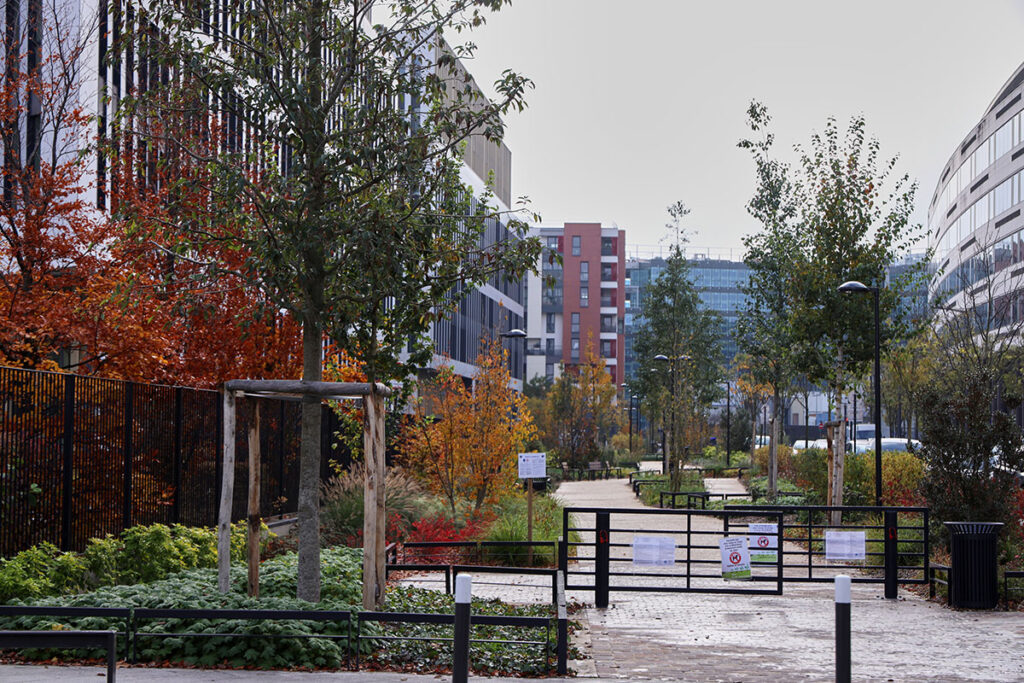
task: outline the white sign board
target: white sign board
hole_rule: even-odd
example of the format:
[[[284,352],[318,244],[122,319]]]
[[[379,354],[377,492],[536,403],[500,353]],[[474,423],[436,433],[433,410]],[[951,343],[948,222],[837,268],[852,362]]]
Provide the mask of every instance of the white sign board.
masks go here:
[[[827,560],[837,560],[841,561],[862,560],[866,558],[865,545],[865,531],[832,531],[826,530],[825,535],[825,554]]]
[[[746,536],[727,537],[719,540],[723,578],[747,580],[751,579],[750,555]]]
[[[546,477],[546,453],[542,452],[527,452],[518,454],[518,476],[522,479],[542,479]]]
[[[673,538],[665,536],[633,536],[633,564],[648,566],[670,566],[675,564],[675,542]]]
[[[777,562],[778,534],[778,527],[776,523],[752,523],[748,525],[750,556],[751,562],[767,562],[772,563]]]

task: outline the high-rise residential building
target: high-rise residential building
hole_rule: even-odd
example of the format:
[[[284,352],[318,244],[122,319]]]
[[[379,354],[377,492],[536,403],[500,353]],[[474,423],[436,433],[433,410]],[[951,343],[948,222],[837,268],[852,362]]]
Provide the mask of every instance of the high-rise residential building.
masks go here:
[[[955,309],[988,307],[995,322],[1007,325],[1024,321],[1024,140],[1024,67],[1023,63],[1012,75],[986,109],[984,114],[956,147],[943,169],[929,205],[928,220],[928,244],[934,251],[935,271],[930,287],[931,298]]]
[[[560,366],[572,366],[585,360],[588,346],[602,359],[614,383],[624,382],[624,345],[623,318],[625,311],[625,232],[615,227],[605,227],[598,223],[566,223],[559,227],[537,227],[534,232],[544,240],[546,249],[541,261],[541,277],[534,276],[529,280],[527,310],[527,378],[539,376],[554,379],[560,372]],[[548,256],[561,254],[562,263]]]

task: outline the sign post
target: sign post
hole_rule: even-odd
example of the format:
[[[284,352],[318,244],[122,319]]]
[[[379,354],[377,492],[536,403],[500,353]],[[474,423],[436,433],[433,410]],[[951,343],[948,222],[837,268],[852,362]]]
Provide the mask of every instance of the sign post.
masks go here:
[[[533,502],[534,492],[533,479],[546,477],[546,452],[527,452],[519,453],[518,462],[519,478],[525,479],[527,488],[527,504],[528,544],[528,565],[533,566]]]

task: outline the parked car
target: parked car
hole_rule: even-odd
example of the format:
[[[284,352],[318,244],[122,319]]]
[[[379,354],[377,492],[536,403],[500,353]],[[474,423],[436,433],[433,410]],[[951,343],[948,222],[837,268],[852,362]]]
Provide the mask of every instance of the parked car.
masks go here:
[[[807,449],[812,448],[817,448],[815,440],[798,439],[794,442],[792,447],[794,451],[798,451]]]
[[[914,439],[910,439],[910,447],[908,450],[908,439],[904,438],[883,438],[881,441],[882,451],[907,451],[914,452],[921,448],[921,442]],[[856,442],[856,448],[852,450],[852,444],[847,444],[851,446],[851,451],[856,453],[873,452],[875,448],[875,440],[871,438],[866,440],[858,439]]]

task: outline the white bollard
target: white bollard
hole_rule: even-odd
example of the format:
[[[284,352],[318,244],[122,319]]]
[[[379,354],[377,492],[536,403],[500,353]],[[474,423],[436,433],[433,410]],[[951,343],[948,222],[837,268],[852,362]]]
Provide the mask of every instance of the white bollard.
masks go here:
[[[468,574],[458,574],[455,581],[455,607],[453,657],[453,683],[467,683],[469,667],[470,609],[472,586],[472,577]]]
[[[849,683],[851,678],[851,578],[846,575],[836,575],[835,580],[836,645],[836,673],[835,680],[839,683]]]

